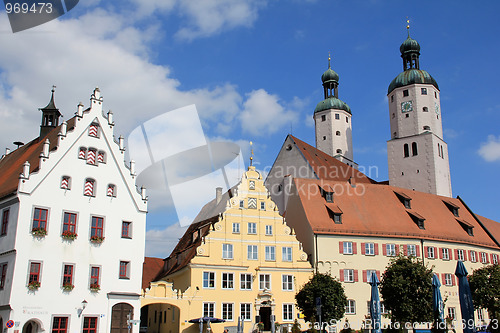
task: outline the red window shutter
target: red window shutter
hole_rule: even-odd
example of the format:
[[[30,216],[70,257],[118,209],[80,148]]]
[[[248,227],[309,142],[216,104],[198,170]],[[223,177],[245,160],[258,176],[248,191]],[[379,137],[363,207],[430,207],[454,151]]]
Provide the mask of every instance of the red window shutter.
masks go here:
[[[485,253],[486,255],[486,263],[490,263],[489,257],[487,253]]]
[[[420,246],[418,245],[416,245],[416,256],[419,257],[420,257]]]
[[[403,253],[406,257],[408,255],[407,246],[408,245],[403,245]]]
[[[104,161],[104,152],[99,152],[98,155],[97,160],[99,163],[103,163]]]
[[[357,244],[356,242],[352,242],[353,252],[353,254],[357,254]]]
[[[365,255],[365,243],[361,243],[361,254],[364,255]]]
[[[86,157],[86,149],[82,147],[83,148],[80,148],[79,152],[79,156],[77,156],[81,159],[85,159]]]
[[[87,156],[87,163],[90,164],[94,165],[96,160],[96,154],[95,150],[89,150]]]
[[[381,278],[380,270],[377,270],[376,273],[377,277],[380,282]]]
[[[363,282],[367,282],[367,272],[366,270],[362,270],[363,280]]]
[[[452,274],[451,276],[452,278],[451,277],[452,282],[452,286],[455,286],[456,284],[456,282],[455,277],[456,279],[455,275]]]
[[[382,244],[382,249],[384,257],[385,256],[387,256],[386,244]]]
[[[89,180],[85,182],[84,195],[89,196],[93,196],[94,186],[94,182],[90,180]]]
[[[424,254],[425,258],[428,258],[428,247],[426,246],[424,246]]]
[[[455,259],[456,260],[458,260],[458,249],[454,249]]]
[[[340,281],[342,281],[343,283],[344,279],[344,270],[342,269],[339,270],[339,275]]]
[[[339,242],[339,253],[342,254],[343,254],[343,242]]]
[[[90,124],[89,131],[89,136],[97,137],[98,127],[97,125],[93,124],[91,126]]]
[[[445,279],[446,275],[447,274],[443,273],[441,274],[442,280],[442,285],[446,285],[446,277]]]
[[[442,259],[443,259],[443,248],[439,248],[439,258]]]
[[[358,270],[354,270],[354,282],[358,282]]]
[[[397,257],[399,254],[399,248],[400,246],[399,245],[395,245],[395,253]]]
[[[464,256],[464,261],[467,261],[468,260],[467,251],[465,250],[463,250]]]
[[[378,245],[376,242],[374,245],[374,251],[375,255],[378,255],[379,254]]]
[[[490,254],[490,259],[491,257],[490,262],[493,263],[494,262],[494,258],[493,260],[494,256],[493,254]]]

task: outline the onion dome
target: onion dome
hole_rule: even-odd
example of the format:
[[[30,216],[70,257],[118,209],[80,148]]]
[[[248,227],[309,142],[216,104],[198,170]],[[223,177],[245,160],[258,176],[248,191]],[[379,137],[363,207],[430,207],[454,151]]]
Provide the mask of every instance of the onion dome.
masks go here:
[[[400,51],[402,55],[406,53],[412,52],[416,52],[419,53],[420,51],[420,46],[418,42],[414,39],[412,39],[409,35],[408,38],[402,43],[400,47]]]
[[[331,96],[318,103],[314,111],[315,113],[318,112],[331,109],[342,110],[343,110],[351,114],[351,112],[350,108],[346,103],[339,99],[333,96]]]
[[[439,86],[433,77],[429,73],[424,70],[417,69],[409,69],[402,72],[394,79],[393,79],[388,88],[388,94],[390,94],[394,89],[408,85],[415,84],[431,84],[439,90]]]
[[[334,71],[330,68],[330,64],[329,67],[322,75],[321,78],[323,83],[332,82],[338,82],[339,80],[339,75]]]

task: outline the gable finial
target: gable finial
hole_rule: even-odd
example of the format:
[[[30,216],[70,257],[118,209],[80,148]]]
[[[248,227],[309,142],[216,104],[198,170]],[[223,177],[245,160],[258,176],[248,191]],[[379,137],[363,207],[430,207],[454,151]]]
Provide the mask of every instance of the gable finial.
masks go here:
[[[52,88],[51,92],[54,93],[56,88],[56,85],[53,85]]]
[[[253,154],[254,156],[253,149],[253,143],[254,142],[250,141],[251,152],[250,161],[250,166],[252,166],[253,162]]]
[[[331,62],[330,64],[331,58],[331,53],[329,50],[328,55],[328,67],[330,70],[331,66]]]
[[[406,18],[407,18],[406,23],[407,21],[407,27],[406,25],[408,36],[409,39],[410,37],[410,20],[408,19],[408,15]]]

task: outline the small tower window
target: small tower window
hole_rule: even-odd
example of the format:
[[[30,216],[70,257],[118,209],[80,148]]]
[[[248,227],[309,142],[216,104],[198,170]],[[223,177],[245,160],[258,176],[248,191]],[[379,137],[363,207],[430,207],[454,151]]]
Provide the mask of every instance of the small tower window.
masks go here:
[[[340,131],[336,131],[336,135],[338,136],[342,136],[341,135]]]
[[[445,159],[444,158],[443,147],[442,144],[440,148],[441,154],[441,158]]]
[[[98,137],[98,131],[99,125],[94,123],[89,126],[89,128],[88,135],[94,137]]]
[[[84,147],[80,147],[79,149],[78,158],[81,159],[85,159],[86,157],[86,153],[87,149]]]
[[[397,138],[397,132],[394,132],[393,134],[393,138]]]
[[[405,143],[404,146],[404,157],[409,157],[409,145]]]
[[[326,115],[322,115],[321,117],[321,121],[326,121]]]
[[[411,115],[407,113],[405,116],[407,117],[405,118],[409,118],[410,116]]]
[[[438,156],[441,157],[440,143],[439,145],[439,143],[437,144]]]
[[[427,88],[421,88],[421,94],[423,95],[427,95]]]
[[[392,119],[396,118],[395,117],[395,113],[392,113]]]
[[[409,95],[409,91],[408,90],[404,90],[403,93],[403,97],[408,97]]]
[[[391,95],[391,104],[394,100],[394,95]]]
[[[88,150],[87,159],[87,164],[95,165],[96,163],[96,150],[91,148],[91,149]]]
[[[96,196],[94,195],[95,185],[95,180],[90,178],[85,179],[84,194],[86,196]]]
[[[426,130],[430,131],[431,127],[430,129],[430,126],[423,126],[423,129]]]
[[[428,112],[428,107],[423,107],[423,112]]]
[[[63,176],[61,180],[61,189],[70,189],[71,187],[71,178],[68,176]]]
[[[350,122],[349,121],[349,119],[346,115],[346,123]]]
[[[437,92],[434,92],[435,98],[437,98]]]
[[[112,197],[116,197],[116,186],[112,184],[108,184],[107,191],[107,196]]]
[[[340,119],[340,116],[337,112],[335,115],[335,119],[338,120]]]
[[[341,149],[337,149],[336,152],[338,154],[342,154],[342,150]]]
[[[326,140],[327,137],[325,136],[323,136],[323,140]]]
[[[97,157],[97,162],[100,163],[106,163],[105,152],[103,151],[99,151]]]
[[[414,142],[412,144],[412,156],[416,156],[418,155],[417,144],[418,143]]]

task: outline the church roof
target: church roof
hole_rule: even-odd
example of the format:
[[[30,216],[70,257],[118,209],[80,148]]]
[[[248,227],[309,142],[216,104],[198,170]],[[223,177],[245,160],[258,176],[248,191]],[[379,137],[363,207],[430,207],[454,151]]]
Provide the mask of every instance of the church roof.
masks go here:
[[[413,68],[404,71],[400,73],[397,77],[393,79],[388,88],[388,94],[390,94],[394,89],[408,85],[417,83],[418,84],[431,84],[439,90],[439,86],[433,77],[427,72],[423,70]]]
[[[27,160],[30,164],[30,172],[36,172],[39,167],[39,157],[42,150],[45,139],[50,141],[49,151],[57,149],[58,135],[61,125],[51,130],[44,138],[39,137],[11,152],[0,159],[0,198],[10,195],[15,194],[17,191],[19,180],[19,175],[22,173],[23,165]],[[69,131],[74,128],[75,120],[75,116],[67,121],[67,130]]]
[[[318,103],[314,111],[314,113],[330,109],[343,110],[351,114],[351,110],[349,106],[346,103],[339,99],[333,96],[331,96]]]
[[[475,218],[460,199],[450,198],[396,187],[388,185],[363,183],[353,186],[347,182],[337,181],[294,178],[294,186],[300,190],[289,199],[289,206],[300,205],[306,216],[307,220],[315,234],[322,234],[385,237],[431,240],[461,243],[498,249],[499,247]],[[333,203],[327,203],[317,188],[329,185],[334,190]],[[491,234],[499,236],[500,223],[482,218],[483,224]],[[335,205],[334,209],[342,213],[342,224],[335,224],[328,211],[333,209],[327,205]],[[411,208],[406,208],[401,198],[410,198]],[[449,203],[457,207],[459,216],[455,216],[449,207]],[[419,228],[416,220],[424,220],[424,229]],[[473,236],[469,235],[464,225],[473,229]]]

